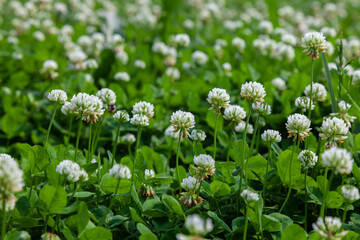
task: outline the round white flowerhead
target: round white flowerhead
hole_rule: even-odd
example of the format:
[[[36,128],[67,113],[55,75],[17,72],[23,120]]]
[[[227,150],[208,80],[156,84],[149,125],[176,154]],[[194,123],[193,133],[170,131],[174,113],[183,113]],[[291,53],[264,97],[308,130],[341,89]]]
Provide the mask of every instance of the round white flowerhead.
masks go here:
[[[114,75],[114,79],[116,80],[120,80],[123,81],[128,82],[130,81],[130,77],[128,73],[124,72],[118,72]]]
[[[299,108],[304,112],[305,112],[305,111],[310,109],[310,98],[306,97],[299,97],[297,98],[296,98],[295,102],[295,106]],[[315,107],[312,100],[311,105],[311,109],[312,111]]]
[[[139,115],[143,115],[149,118],[152,118],[154,115],[154,108],[153,104],[143,101],[141,101],[134,104],[132,112],[135,116],[137,114]]]
[[[190,176],[188,177],[183,179],[183,180],[181,184],[182,188],[188,192],[194,192],[199,188],[200,184],[196,178]]]
[[[311,122],[306,116],[301,114],[296,113],[294,114],[289,116],[286,125],[286,126],[287,131],[288,129],[289,137],[293,137],[294,142],[297,138],[301,140],[299,141],[304,141],[305,136],[306,137],[310,135],[309,134]]]
[[[323,101],[325,100],[327,95],[327,90],[326,92],[325,86],[319,83],[313,83],[312,96],[313,101]],[[307,97],[310,97],[311,88],[311,84],[310,84],[305,88],[304,93]]]
[[[117,121],[121,123],[128,122],[129,120],[129,114],[124,110],[120,110],[116,112],[113,116],[113,118],[117,120]]]
[[[258,102],[263,102],[266,95],[266,92],[262,84],[257,82],[247,82],[243,84],[241,88],[241,96],[246,99],[251,101]]]
[[[185,47],[189,46],[190,42],[190,37],[186,34],[178,34],[174,36],[174,41],[178,46]]]
[[[264,131],[262,135],[261,133],[261,139],[266,142],[272,143],[273,142],[281,142],[281,135],[278,131],[269,129],[268,129]]]
[[[58,68],[58,63],[57,65],[56,61],[52,60],[46,60],[43,64],[43,69],[44,71],[48,71],[57,70]]]
[[[235,127],[235,131],[240,133],[244,133],[245,132],[246,124],[243,120],[242,122],[241,122],[237,125]],[[247,134],[253,134],[254,128],[253,130],[253,125],[249,123],[247,126]]]
[[[88,174],[84,171],[85,170],[80,168],[79,164],[76,163],[70,160],[64,160],[58,164],[56,170],[60,175],[64,175],[68,181],[73,182],[83,181],[87,181],[88,179]]]
[[[357,118],[349,115],[348,112],[351,107],[351,105],[347,103],[343,100],[342,100],[338,103],[339,111],[338,113],[331,113],[330,115],[334,117],[337,117],[343,119],[348,127],[351,128],[351,123]]]
[[[130,119],[130,123],[135,126],[140,127],[144,127],[149,125],[149,118],[147,116],[139,114],[136,114]]]
[[[206,135],[204,131],[195,129],[194,128],[191,132],[190,136],[189,137],[192,141],[196,141],[201,142],[205,140],[206,139]]]
[[[121,139],[123,140],[121,141],[127,144],[133,144],[136,140],[136,138],[134,134],[129,133],[125,134]]]
[[[213,225],[211,219],[209,219],[209,218],[205,220],[200,217],[201,216],[195,215],[189,215],[186,219],[185,226],[186,228],[192,236],[205,236],[210,232],[213,230]]]
[[[173,67],[168,67],[165,71],[165,73],[172,81],[177,80],[181,79],[180,78],[180,72],[177,68]]]
[[[327,140],[326,146],[328,147],[333,146],[337,146],[337,143],[343,143],[346,138],[347,138],[346,134],[347,134],[349,129],[347,125],[344,121],[343,119],[340,119],[336,117],[332,117],[334,118],[327,118],[323,120],[321,128],[321,132],[319,135],[323,140]]]
[[[347,233],[347,231],[341,231],[341,228],[342,224],[340,219],[335,217],[329,217],[329,216],[324,219],[320,217],[316,220],[318,221],[312,225],[315,232],[319,233],[323,238],[324,239],[334,239],[334,240],[338,239],[342,239]]]
[[[345,149],[343,149],[335,147],[332,147],[328,149],[324,151],[324,152],[321,156],[322,162],[322,166],[325,167],[333,169],[335,173],[344,174],[349,174],[352,170],[353,164],[353,160],[350,153]]]
[[[193,114],[189,112],[186,112],[179,110],[172,114],[170,122],[171,122],[176,132],[180,132],[184,138],[185,137],[189,135],[188,134],[189,129],[194,128],[195,124],[195,118]]]
[[[284,91],[286,88],[286,82],[282,79],[278,77],[278,78],[273,79],[272,82],[271,82],[274,87],[279,91]]]
[[[97,96],[86,94],[88,93],[77,93],[79,94],[73,96],[71,100],[72,108],[71,112],[76,115],[84,121],[92,123],[96,123],[98,120],[98,118],[104,114],[103,103]]]
[[[237,124],[238,124],[246,117],[246,113],[244,109],[241,107],[237,105],[230,105],[229,107],[225,109],[224,114],[224,119],[231,121],[229,124],[234,126],[234,129]]]
[[[326,46],[326,38],[322,33],[313,31],[315,32],[310,32],[306,33],[302,39],[302,47],[305,48],[304,53],[306,53],[306,55],[311,57],[314,59],[318,58],[320,52],[325,52]]]
[[[155,174],[153,170],[152,169],[148,170],[150,169],[146,169],[145,172],[145,180],[147,180],[151,178],[154,178],[155,176]]]
[[[203,179],[207,178],[215,173],[215,163],[214,159],[210,156],[205,154],[201,154],[199,155],[194,157],[194,164],[198,167],[193,166],[193,169],[194,167],[196,173],[195,177],[198,178]]]
[[[305,169],[311,168],[315,166],[318,160],[318,158],[315,153],[309,150],[304,150],[302,151],[301,151],[298,157],[298,158],[301,162],[302,167]]]
[[[120,179],[130,179],[132,175],[130,169],[126,166],[120,164],[116,164],[109,170],[109,174],[115,178],[119,180]]]
[[[218,115],[220,112],[221,108],[225,108],[225,109],[229,107],[230,99],[230,95],[225,91],[227,90],[219,88],[215,88],[211,90],[208,95],[207,100],[212,106],[210,109],[214,109]]]
[[[256,193],[252,191],[246,189],[244,190],[243,190],[240,196],[249,204],[249,203],[258,201],[259,199],[259,195]]]
[[[351,203],[360,199],[360,196],[358,188],[354,186],[350,185],[343,185],[341,189],[342,195],[345,201]]]
[[[208,60],[208,56],[204,53],[200,51],[196,51],[192,54],[191,58],[194,63],[198,65],[202,65],[206,64],[206,63]]]
[[[6,201],[11,201],[11,199],[10,199],[13,195],[13,193],[16,193],[22,191],[24,185],[23,178],[23,172],[20,168],[16,160],[9,155],[7,154],[1,153],[0,156],[0,197],[4,197],[8,200]]]
[[[52,90],[48,95],[47,97],[49,101],[55,102],[59,104],[64,104],[67,100],[67,95],[65,91],[56,89],[57,90]]]
[[[244,51],[246,45],[244,40],[238,37],[234,37],[236,38],[232,39],[232,46],[235,48],[241,53]]]
[[[116,100],[116,96],[115,92],[110,89],[106,88],[103,88],[97,92],[96,96],[101,99],[101,100],[105,106],[108,106],[110,104],[115,104]]]
[[[352,81],[352,85],[356,86],[360,86],[360,70],[355,70],[355,72],[354,70],[352,74],[353,76]]]
[[[252,105],[253,110],[261,115],[265,116],[266,115],[270,115],[271,113],[271,106],[269,104],[262,102],[263,103],[257,102],[253,102]]]
[[[178,139],[179,137],[179,135],[174,128],[173,125],[171,125],[165,129],[164,135],[167,137],[173,138],[174,139]]]
[[[66,101],[62,107],[61,110],[62,113],[67,116],[68,115],[72,114],[72,104],[70,102]]]

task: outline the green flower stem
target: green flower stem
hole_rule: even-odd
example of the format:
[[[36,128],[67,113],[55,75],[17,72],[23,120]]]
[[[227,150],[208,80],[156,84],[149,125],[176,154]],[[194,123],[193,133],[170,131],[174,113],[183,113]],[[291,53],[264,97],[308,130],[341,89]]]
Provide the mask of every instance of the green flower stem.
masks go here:
[[[68,149],[68,147],[70,142],[71,134],[72,126],[73,118],[71,115],[70,119],[68,133],[66,139],[66,144],[65,144]]]
[[[347,209],[346,211],[347,207],[347,203],[345,206],[345,207],[342,218],[342,229],[343,227],[346,219]]]
[[[309,96],[310,100],[309,102],[310,108],[308,110],[308,117],[310,121],[311,117],[311,111],[312,113],[311,107],[313,100],[313,64],[314,60],[312,57],[311,64],[311,76],[310,91],[310,98]]]
[[[47,212],[46,215],[44,225],[43,233],[46,233],[47,231],[47,227],[49,218],[49,214]]]
[[[33,181],[33,177],[31,169],[30,171],[30,189],[28,197],[29,202],[30,200],[30,198],[32,193]]]
[[[72,194],[70,199],[72,199],[74,197],[77,190],[78,185],[76,184],[78,183],[74,182],[74,187],[73,194]]]
[[[305,169],[304,179],[305,193],[305,224],[304,228],[305,226],[305,230],[307,233],[307,221],[308,207],[307,196],[308,198],[307,194],[308,196],[307,189],[307,184],[306,180],[307,176],[307,169]]]
[[[216,113],[215,129],[214,132],[214,146],[213,159],[215,160],[216,156],[217,144],[216,146],[217,142],[217,130],[218,120],[218,116],[221,114]]]
[[[176,173],[178,180],[177,178],[179,185],[179,195],[181,192],[181,185],[179,173],[179,168],[178,164],[179,154],[180,148],[181,138],[182,132],[180,129],[179,134],[178,142],[177,146],[176,161]]]
[[[268,179],[268,171],[269,165],[271,158],[272,150],[271,145],[271,141],[268,145],[268,157],[266,169],[266,172],[264,180],[263,189],[263,193],[264,205],[266,201],[266,187]]]
[[[2,230],[1,234],[2,238],[0,239],[4,240],[5,239],[6,231],[6,201],[5,197],[3,197],[2,202],[2,209],[3,213],[2,220]]]
[[[56,103],[55,106],[54,110],[52,114],[52,115],[48,128],[46,136],[44,143],[44,146],[45,148],[48,141],[49,135],[54,121],[57,109],[58,103]]]
[[[320,215],[323,219],[324,215],[326,202],[327,192],[327,186],[326,182],[329,168],[328,170],[328,168],[325,169],[324,178],[324,194],[323,196],[321,208],[320,213]]]
[[[98,144],[98,143],[101,133],[103,122],[105,118],[105,116],[102,116],[98,124],[97,123],[97,127],[95,133],[95,137],[93,138],[92,149],[93,153],[91,154],[94,155],[95,153],[96,148]]]
[[[196,155],[196,141],[194,141],[193,144],[193,151],[195,157]]]
[[[138,154],[138,150],[141,137],[142,132],[142,128],[144,127],[139,127],[137,135],[136,144],[135,151],[135,155],[133,160],[132,179],[133,184],[135,184],[135,164]]]
[[[334,92],[333,85],[331,78],[330,72],[328,66],[327,60],[326,57],[326,53],[322,52],[321,55],[325,71],[325,75],[329,90],[331,99],[332,112],[335,113],[337,112],[337,105]]]
[[[115,141],[114,139],[113,146],[112,157],[111,168],[114,165],[115,157],[116,152],[118,143],[118,138],[120,134],[120,128],[121,124],[119,121],[116,133]]]
[[[131,145],[129,142],[128,146],[128,150],[129,156],[132,160],[132,153],[131,149]]]
[[[249,159],[252,154],[252,153],[254,146],[257,132],[258,128],[260,115],[259,114],[256,121],[255,128],[253,134],[253,136],[249,151],[248,152],[246,159]],[[245,181],[246,187],[248,182],[247,178],[247,175],[248,161],[246,161],[245,166]]]
[[[91,145],[92,141],[91,143],[92,137],[91,139],[92,133],[92,125],[90,122],[89,131],[89,137],[88,146],[88,150],[87,163],[89,164],[91,160],[92,154],[91,156],[92,151],[91,149]]]
[[[243,240],[246,240],[247,239],[247,235],[248,221],[248,214],[249,210],[247,205],[246,207],[245,222],[244,234],[243,235]]]
[[[242,160],[240,168],[240,180],[239,185],[238,192],[239,194],[242,186],[242,181],[244,176],[243,175],[244,168],[245,154],[245,147],[246,143],[247,129],[252,110],[251,102],[250,101],[249,108],[249,112],[246,121],[244,132],[243,142],[242,155]]]
[[[114,203],[118,190],[120,183],[120,178],[119,178],[117,183],[115,192],[113,196],[110,201],[110,205],[102,219],[100,223],[100,226],[102,226],[105,220],[107,215],[111,209]]]
[[[290,160],[289,169],[289,189],[285,200],[281,208],[280,207],[279,213],[281,213],[289,199],[291,193],[292,187],[292,183],[291,170],[293,157],[295,150],[296,142],[299,141],[296,137],[296,140],[294,141],[293,148]],[[285,180],[286,178],[286,173],[285,175]]]
[[[80,134],[81,136],[82,124],[83,124],[81,118],[80,121],[77,134],[76,142],[75,151],[74,158],[74,162],[76,162],[77,157],[77,153],[79,144]]]

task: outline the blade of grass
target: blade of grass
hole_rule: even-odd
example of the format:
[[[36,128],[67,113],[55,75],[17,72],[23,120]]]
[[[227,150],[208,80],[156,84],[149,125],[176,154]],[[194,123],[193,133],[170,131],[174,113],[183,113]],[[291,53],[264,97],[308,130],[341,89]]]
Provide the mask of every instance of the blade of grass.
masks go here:
[[[325,53],[321,53],[321,55],[324,67],[326,80],[327,81],[330,94],[331,100],[332,112],[335,113],[337,112],[337,105],[334,92],[333,85],[331,78],[330,72],[329,70],[327,61]]]

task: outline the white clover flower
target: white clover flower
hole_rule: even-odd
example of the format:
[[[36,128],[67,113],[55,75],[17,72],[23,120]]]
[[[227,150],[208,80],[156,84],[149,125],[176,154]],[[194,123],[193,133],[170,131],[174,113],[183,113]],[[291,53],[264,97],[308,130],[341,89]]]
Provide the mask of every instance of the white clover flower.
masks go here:
[[[128,73],[124,72],[118,72],[114,75],[114,79],[116,80],[120,80],[123,81],[128,82],[130,81],[130,77]]]
[[[196,64],[198,65],[202,65],[206,64],[206,63],[208,60],[208,55],[207,55],[204,53],[200,51],[195,51],[191,56],[192,61]]]
[[[360,199],[360,196],[358,188],[354,186],[350,185],[343,185],[341,189],[342,195],[345,201],[351,203]]]
[[[332,56],[335,50],[335,49],[332,43],[327,41],[325,43],[326,53],[328,56]]]
[[[193,167],[195,170],[196,175],[193,177],[200,178],[201,180],[207,178],[215,173],[215,163],[214,159],[210,156],[205,154],[201,154],[197,156],[194,156],[194,164],[198,167],[193,166]]]
[[[140,127],[144,127],[149,125],[149,118],[147,116],[139,114],[134,114],[132,118],[130,119],[130,123],[135,126]]]
[[[151,49],[153,51],[151,52],[158,53],[165,55],[166,52],[168,47],[165,43],[161,42],[157,41],[159,42],[154,42]]]
[[[0,157],[0,198],[6,198],[9,204],[10,204],[12,200],[11,199],[13,193],[21,192],[24,186],[23,177],[23,172],[20,168],[16,160],[9,155],[1,152]]]
[[[115,104],[116,100],[116,96],[115,92],[110,89],[106,88],[103,88],[97,92],[96,96],[101,99],[101,100],[105,106],[107,106],[111,104]]]
[[[73,96],[71,100],[72,107],[71,112],[76,115],[84,121],[92,123],[96,123],[99,117],[103,115],[104,114],[103,103],[97,96],[91,95],[84,93],[77,93],[79,94]]]
[[[145,117],[152,118],[154,115],[154,108],[153,104],[144,101],[140,101],[140,102],[135,103],[133,107],[132,113],[135,115],[137,114],[147,116]]]
[[[257,82],[245,82],[241,87],[241,96],[246,99],[251,101],[258,102],[263,102],[266,95],[265,89],[264,88],[262,84]]]
[[[318,160],[318,158],[315,153],[309,150],[304,150],[302,151],[301,151],[298,157],[298,158],[301,162],[302,167],[305,169],[311,168],[315,166]]]
[[[325,52],[326,46],[326,38],[322,33],[318,32],[307,32],[302,39],[302,47],[305,48],[304,53],[306,53],[306,55],[311,57],[314,59],[318,58],[320,52]]]
[[[186,112],[179,110],[172,114],[170,122],[171,122],[176,132],[180,132],[184,138],[189,135],[188,134],[189,129],[194,128],[195,124],[195,118],[193,114],[189,112]]]
[[[289,136],[289,137],[293,137],[294,142],[297,138],[301,140],[299,141],[304,141],[305,137],[309,136],[311,122],[306,116],[301,114],[296,113],[294,114],[289,116],[286,125],[286,129],[288,130]]]
[[[173,67],[169,67],[165,70],[165,74],[170,78],[172,79],[170,80],[179,80],[180,78],[180,72],[177,68]]]
[[[347,139],[346,133],[347,134],[349,129],[343,119],[340,119],[336,117],[332,117],[334,118],[327,118],[323,120],[321,128],[321,132],[319,135],[323,140],[327,140],[326,146],[328,147],[337,145],[337,143],[343,143],[345,139]]]
[[[226,62],[227,63],[222,64],[222,68],[226,71],[224,72],[230,72],[232,69],[232,67],[230,63]]]
[[[244,40],[238,37],[234,37],[236,38],[232,39],[232,46],[235,48],[241,53],[244,51],[246,45]]]
[[[323,85],[319,83],[313,83],[312,96],[313,101],[324,101],[326,99],[327,93],[326,89],[325,89],[324,85]],[[304,93],[307,97],[310,97],[311,86],[310,84],[305,88]]]
[[[72,112],[72,104],[70,102],[66,101],[62,107],[61,110],[62,113],[67,116],[68,114],[69,116]]]
[[[310,106],[310,98],[306,97],[299,97],[297,98],[296,98],[295,102],[295,106],[299,108],[304,112],[307,110],[309,110]],[[315,107],[312,100],[311,105],[311,109],[312,111]]]
[[[271,22],[269,21],[264,20],[259,23],[259,27],[260,31],[268,34],[272,32],[273,30],[273,26]]]
[[[42,72],[47,72],[54,71],[58,69],[58,65],[56,61],[49,59],[51,60],[46,60],[43,64]]]
[[[120,122],[121,123],[128,122],[129,120],[129,114],[124,110],[120,110],[116,112],[113,116],[113,118]]]
[[[65,176],[67,180],[71,182],[86,181],[88,180],[88,175],[84,170],[80,168],[79,164],[70,160],[64,160],[58,164],[56,168],[56,172],[60,174]]]
[[[247,203],[255,202],[259,200],[259,195],[256,193],[246,189],[245,190],[244,189],[240,195]]]
[[[283,34],[281,37],[281,41],[292,46],[295,46],[297,42],[297,41],[296,37],[292,34],[286,33],[287,34]]]
[[[196,141],[201,142],[205,140],[206,139],[206,135],[204,131],[195,129],[193,129],[189,137],[192,141]]]
[[[67,95],[65,91],[61,90],[56,89],[58,90],[53,90],[49,93],[47,97],[49,101],[55,102],[59,104],[64,104],[67,100]]]
[[[109,171],[110,176],[112,176],[117,179],[130,179],[132,175],[130,169],[126,166],[119,164],[115,164]]]
[[[255,112],[259,113],[261,115],[270,115],[271,113],[271,106],[268,104],[263,102],[261,103],[257,102],[253,102],[252,104],[252,108],[254,111]]]
[[[234,126],[234,127],[238,124],[246,117],[246,113],[244,109],[241,107],[237,105],[230,105],[229,107],[225,109],[224,114],[224,119],[231,121],[229,125],[233,124]]]
[[[212,106],[210,109],[214,109],[218,115],[220,112],[221,108],[225,108],[225,109],[229,107],[230,99],[230,95],[225,91],[227,90],[219,88],[215,88],[211,90],[208,95],[207,100]]]
[[[360,86],[360,70],[355,70],[355,72],[354,70],[352,74],[353,76],[352,81],[352,85],[356,86]]]
[[[130,133],[125,134],[124,136],[122,136],[121,140],[122,138],[122,142],[129,144],[131,144],[135,143],[136,139],[135,135]]]
[[[96,60],[94,59],[87,59],[89,60],[85,60],[84,63],[84,68],[87,69],[96,69],[98,68],[98,64]]]
[[[174,36],[174,42],[179,46],[185,47],[189,46],[190,42],[190,37],[186,34],[178,34]]]
[[[175,139],[178,139],[179,137],[179,133],[176,132],[173,126],[174,125],[169,125],[171,126],[167,127],[164,133],[165,136],[168,137]]]
[[[278,78],[273,79],[271,83],[272,83],[275,88],[280,91],[284,91],[286,88],[286,82],[282,79],[278,77]]]
[[[349,174],[352,170],[354,160],[351,158],[351,154],[345,149],[343,149],[335,147],[332,147],[328,149],[324,151],[324,152],[321,156],[322,162],[322,166],[325,167],[334,169],[335,173],[345,174]]]
[[[334,240],[338,240],[343,238],[347,233],[347,231],[341,231],[341,228],[342,224],[340,219],[335,217],[331,217],[327,216],[329,217],[325,217],[325,221],[323,218],[319,217],[317,220],[317,222],[312,225],[315,232],[319,234],[324,238],[322,239]]]
[[[151,178],[154,178],[155,176],[155,174],[153,170],[152,169],[148,170],[150,169],[146,169],[145,172],[145,180],[147,180]]]
[[[199,188],[200,184],[196,178],[190,176],[188,177],[183,179],[183,180],[181,184],[182,188],[188,192],[194,192]]]
[[[34,33],[33,31],[33,36],[37,41],[42,42],[45,40],[45,34],[43,32],[39,31],[35,31]]]
[[[281,142],[281,135],[278,131],[270,129],[268,129],[264,131],[262,135],[261,133],[261,139],[266,142],[272,143],[273,142]]]
[[[195,215],[188,215],[186,219],[185,226],[191,235],[196,236],[206,236],[207,234],[213,230],[213,225],[211,219],[209,219],[209,218],[205,220],[200,217],[201,216]]]
[[[236,132],[243,133],[245,132],[246,123],[244,121],[240,122],[237,126],[236,124],[235,130]],[[249,123],[248,122],[247,130],[247,134],[253,134],[254,128],[253,130],[253,125]]]
[[[195,24],[194,23],[191,19],[186,19],[183,23],[184,28],[189,29],[193,29]]]
[[[134,66],[141,69],[145,69],[146,67],[146,63],[144,61],[140,60],[136,60],[134,63]]]
[[[351,116],[347,113],[351,107],[351,105],[347,103],[343,100],[341,100],[338,104],[339,109],[339,113],[331,113],[330,115],[334,117],[337,117],[343,119],[348,127],[351,128],[351,122],[355,122],[353,121],[357,118],[353,116]]]
[[[128,62],[128,58],[129,60],[128,54],[124,51],[119,51],[121,52],[117,52],[115,56],[117,60],[123,64],[124,65],[126,65]]]
[[[16,205],[17,199],[14,195],[11,194],[11,195],[5,197],[5,211],[10,211],[14,209]],[[0,210],[2,210],[3,212],[4,208],[3,210],[3,206],[1,203]],[[0,199],[2,202],[3,197],[0,193]]]
[[[79,50],[71,52],[70,52],[68,56],[69,60],[74,63],[81,63],[86,60],[87,56],[83,51]]]

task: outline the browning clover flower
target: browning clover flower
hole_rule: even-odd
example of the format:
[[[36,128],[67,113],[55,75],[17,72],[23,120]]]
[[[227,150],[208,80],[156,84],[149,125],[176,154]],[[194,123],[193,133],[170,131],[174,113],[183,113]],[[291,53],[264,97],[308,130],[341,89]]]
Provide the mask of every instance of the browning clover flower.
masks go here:
[[[97,97],[93,95],[90,95],[86,93],[77,93],[79,94],[73,96],[71,100],[71,112],[76,115],[77,115],[77,119],[80,118],[86,122],[95,123],[99,120],[97,119],[104,114],[103,104],[101,100]]]
[[[347,139],[346,133],[347,134],[349,129],[348,127],[343,120],[336,117],[332,117],[334,118],[328,118],[323,120],[321,128],[321,132],[319,135],[323,140],[327,140],[326,146],[329,147],[333,146],[337,146],[337,143],[343,143],[345,139]]]
[[[348,127],[351,128],[351,123],[357,118],[353,116],[350,116],[348,113],[348,111],[351,107],[351,105],[342,100],[338,104],[339,109],[339,113],[332,113],[329,115],[343,119]]]
[[[200,186],[200,182],[195,178],[190,176],[186,178],[185,178],[181,184],[182,188],[185,189],[186,192],[182,192],[181,195],[180,199],[184,205],[189,207],[196,206],[199,202],[203,201],[203,198],[196,194],[196,192]]]
[[[241,88],[241,96],[246,99],[250,101],[258,102],[260,103],[264,101],[264,97],[266,96],[266,92],[262,84],[257,82],[247,82],[243,84]]]
[[[193,177],[200,178],[201,181],[202,180],[206,178],[207,178],[215,173],[215,163],[214,159],[210,156],[205,154],[200,154],[199,156],[195,156],[194,159],[194,164],[198,167],[193,166],[193,169],[195,169],[196,175]]]
[[[230,96],[226,91],[225,89],[215,88],[211,90],[208,95],[207,100],[212,106],[210,109],[214,109],[217,114],[220,114],[221,107],[225,109],[229,107],[230,100]]]
[[[305,137],[309,136],[309,134],[311,122],[306,116],[301,114],[296,113],[294,114],[289,116],[286,125],[286,129],[288,130],[289,136],[287,137],[293,137],[294,142],[297,138],[301,141],[304,141]]]
[[[305,48],[303,52],[307,54],[306,55],[311,57],[314,59],[318,58],[320,52],[325,52],[326,46],[326,38],[321,32],[317,32],[313,31],[315,32],[310,32],[306,33],[302,39],[302,47]]]
[[[181,132],[178,134],[182,134],[182,137],[187,137],[189,133],[188,134],[189,129],[194,128],[195,124],[195,119],[193,114],[189,112],[186,112],[179,110],[172,114],[170,122],[172,123],[174,130],[174,132]]]
[[[154,191],[152,187],[153,186],[146,185],[148,184],[143,184],[142,187],[142,195],[149,197],[152,197],[154,195]],[[155,173],[152,169],[148,170],[150,169],[145,169],[144,175],[145,177],[145,181],[155,177]]]

